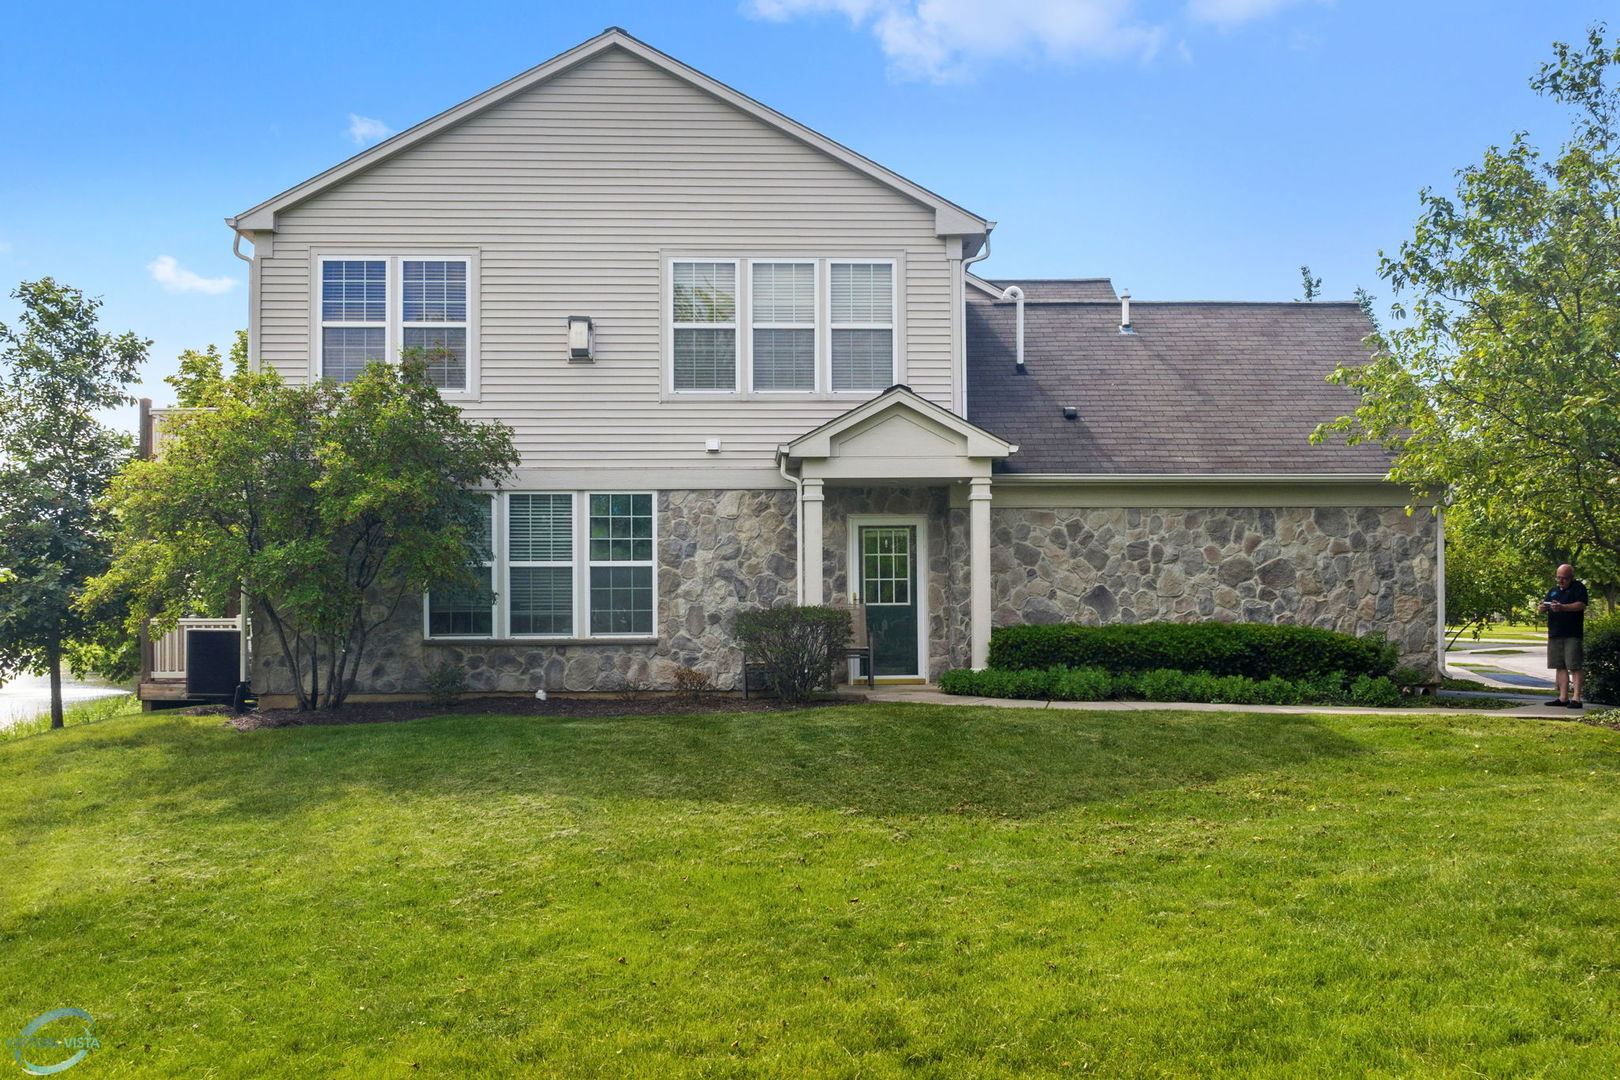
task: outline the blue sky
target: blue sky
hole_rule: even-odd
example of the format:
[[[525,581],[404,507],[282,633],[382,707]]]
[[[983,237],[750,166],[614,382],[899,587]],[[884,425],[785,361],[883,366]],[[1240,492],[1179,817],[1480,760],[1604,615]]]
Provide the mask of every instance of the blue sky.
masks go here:
[[[595,5],[350,3],[287,2],[222,18],[217,4],[24,5],[7,16],[8,60],[0,69],[5,158],[0,173],[0,284],[50,275],[104,298],[103,326],[155,339],[143,393],[162,403],[171,395],[161,381],[181,349],[225,342],[246,319],[246,265],[234,258],[225,218],[338,162],[387,132],[410,126],[614,25],[998,223],[989,276],[1109,276],[1141,299],[1289,299],[1299,295],[1299,264],[1310,263],[1331,298],[1348,298],[1358,283],[1385,297],[1376,255],[1409,235],[1421,187],[1449,188],[1452,172],[1523,127],[1549,147],[1565,135],[1565,118],[1525,86],[1554,39],[1573,41],[1606,12],[1602,3],[1318,2],[1311,0],[716,0],[606,0]],[[15,303],[0,296],[0,319],[10,320]]]

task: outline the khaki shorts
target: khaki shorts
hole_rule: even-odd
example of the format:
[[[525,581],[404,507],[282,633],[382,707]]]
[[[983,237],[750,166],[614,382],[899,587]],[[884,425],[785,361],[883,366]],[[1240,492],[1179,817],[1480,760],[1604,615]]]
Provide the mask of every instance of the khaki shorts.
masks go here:
[[[1583,639],[1579,637],[1549,638],[1547,650],[1547,666],[1552,669],[1563,669],[1575,671],[1583,671]]]

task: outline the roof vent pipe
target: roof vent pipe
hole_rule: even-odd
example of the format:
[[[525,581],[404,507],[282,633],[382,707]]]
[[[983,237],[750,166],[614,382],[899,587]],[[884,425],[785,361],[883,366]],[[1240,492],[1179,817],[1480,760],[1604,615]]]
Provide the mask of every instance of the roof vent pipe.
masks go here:
[[[1121,293],[1121,313],[1119,329],[1120,334],[1134,334],[1135,332],[1132,326],[1130,311],[1130,292],[1126,290]]]
[[[1016,365],[1015,372],[1019,375],[1027,374],[1025,363],[1024,332],[1024,294],[1021,288],[1015,285],[1006,288],[1001,295],[1003,300],[1010,299],[1016,301],[1016,344],[1015,349]]]

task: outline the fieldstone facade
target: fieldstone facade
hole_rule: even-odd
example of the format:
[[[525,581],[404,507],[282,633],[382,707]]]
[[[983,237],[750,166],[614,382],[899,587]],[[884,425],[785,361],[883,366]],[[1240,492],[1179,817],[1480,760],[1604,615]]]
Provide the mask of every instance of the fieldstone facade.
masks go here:
[[[1220,620],[1303,624],[1358,634],[1382,632],[1401,647],[1404,662],[1433,671],[1436,661],[1436,521],[1430,514],[1394,508],[995,508],[991,511],[993,624]],[[423,641],[422,605],[410,600],[373,636],[355,694],[421,695],[429,670],[445,663],[462,667],[471,692],[598,691],[672,688],[678,666],[701,670],[719,690],[737,686],[741,657],[730,636],[730,623],[738,609],[794,602],[797,524],[792,490],[701,490],[658,493],[658,641]],[[829,604],[849,599],[849,520],[851,515],[918,515],[926,517],[930,678],[970,662],[968,511],[950,508],[948,487],[827,488],[821,561]],[[254,684],[261,694],[291,693],[284,666],[268,634],[261,633],[255,648]]]
[[[428,671],[442,664],[458,665],[466,672],[469,691],[479,693],[531,693],[539,689],[569,692],[672,688],[677,667],[688,666],[708,675],[714,688],[736,687],[741,658],[730,637],[730,622],[738,608],[771,606],[795,600],[797,524],[792,490],[660,491],[656,497],[658,552],[658,641],[652,642],[424,640],[421,601],[410,599],[372,636],[354,694],[419,695],[425,692]],[[260,694],[290,694],[293,688],[279,651],[267,635],[261,635],[255,649],[253,684]]]
[[[1359,635],[1380,632],[1401,648],[1402,662],[1433,671],[1437,665],[1437,519],[1422,509],[1410,515],[1402,508],[1192,508],[994,509],[992,516],[994,625],[1219,620],[1309,625]]]

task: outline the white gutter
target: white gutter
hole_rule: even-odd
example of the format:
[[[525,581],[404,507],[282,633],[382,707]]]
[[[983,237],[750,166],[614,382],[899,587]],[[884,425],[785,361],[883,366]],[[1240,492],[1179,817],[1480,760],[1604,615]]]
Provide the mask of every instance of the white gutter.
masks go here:
[[[780,473],[785,480],[792,484],[795,490],[796,577],[796,605],[803,606],[804,600],[804,530],[803,526],[804,510],[802,487],[802,478],[792,476],[787,472],[789,458],[787,445],[777,447],[777,455]]]
[[[1024,291],[1014,284],[1003,291],[1001,299],[1005,300],[1010,299],[1016,301],[1016,345],[1015,349],[1016,365],[1015,372],[1019,375],[1027,374],[1025,363],[1025,348]]]

